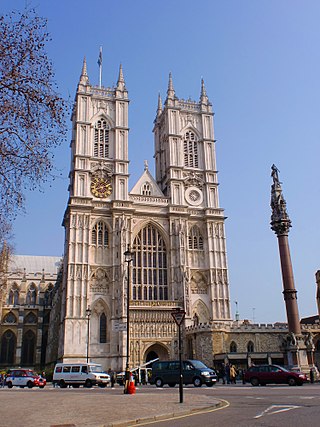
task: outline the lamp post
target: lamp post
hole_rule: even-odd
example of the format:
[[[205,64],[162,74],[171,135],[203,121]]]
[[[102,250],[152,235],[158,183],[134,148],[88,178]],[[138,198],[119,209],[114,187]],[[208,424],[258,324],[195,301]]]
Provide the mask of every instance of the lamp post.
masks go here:
[[[183,376],[182,355],[182,350],[181,329],[181,324],[183,323],[185,316],[186,312],[181,308],[180,307],[176,307],[176,308],[172,310],[171,314],[174,319],[174,320],[178,327],[179,352],[179,395],[180,403],[183,403]]]
[[[124,253],[125,261],[127,264],[127,328],[126,351],[126,361],[125,378],[125,382],[124,393],[127,394],[128,392],[128,388],[130,377],[129,363],[130,343],[129,329],[130,325],[129,311],[130,297],[130,263],[132,262],[133,258],[133,254],[130,249],[130,245],[128,243],[127,249]]]
[[[87,349],[86,360],[87,364],[89,360],[89,341],[90,323],[90,318],[92,310],[91,309],[89,305],[86,310],[87,322]]]

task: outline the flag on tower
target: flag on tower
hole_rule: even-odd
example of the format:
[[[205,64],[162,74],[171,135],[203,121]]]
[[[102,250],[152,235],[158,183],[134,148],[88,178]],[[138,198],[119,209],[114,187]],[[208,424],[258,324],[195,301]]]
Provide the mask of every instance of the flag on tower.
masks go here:
[[[99,55],[98,60],[97,62],[99,67],[101,67],[102,63],[102,47],[100,47]]]
[[[101,89],[102,85],[102,46],[100,46],[100,48],[98,60],[97,62],[99,67],[99,86]]]

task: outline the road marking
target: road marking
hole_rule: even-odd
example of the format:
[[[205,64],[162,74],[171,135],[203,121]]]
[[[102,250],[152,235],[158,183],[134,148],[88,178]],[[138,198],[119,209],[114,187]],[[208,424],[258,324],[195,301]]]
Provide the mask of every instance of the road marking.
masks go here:
[[[145,423],[142,419],[141,422],[136,423],[132,424],[128,424],[129,427],[138,426],[144,426],[162,422],[167,422],[167,421],[180,419],[192,416],[208,413],[219,411],[219,410],[224,409],[230,406],[229,402],[223,399],[218,399],[221,403],[221,405],[212,409],[196,410],[192,411],[192,413],[185,414],[166,418],[156,419],[153,421],[145,421]]]
[[[300,399],[312,399],[316,398],[316,396],[300,396]]]
[[[273,405],[264,410],[263,412],[253,418],[257,419],[265,415],[271,415],[279,413],[288,411],[294,409],[300,408],[302,406],[290,405]]]

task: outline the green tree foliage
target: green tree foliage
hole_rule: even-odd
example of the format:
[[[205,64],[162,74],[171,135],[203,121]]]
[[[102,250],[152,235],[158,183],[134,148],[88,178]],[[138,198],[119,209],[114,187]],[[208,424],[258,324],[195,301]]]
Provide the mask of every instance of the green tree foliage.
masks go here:
[[[10,229],[10,224],[19,210],[23,209],[25,200],[24,193],[25,189],[35,189],[41,187],[42,183],[54,176],[53,154],[54,148],[65,140],[67,130],[66,123],[67,104],[59,94],[55,85],[53,67],[47,55],[46,46],[50,39],[47,29],[47,20],[38,16],[34,10],[27,10],[23,12],[13,12],[7,15],[0,16],[0,242],[5,236],[1,235],[2,230]]]

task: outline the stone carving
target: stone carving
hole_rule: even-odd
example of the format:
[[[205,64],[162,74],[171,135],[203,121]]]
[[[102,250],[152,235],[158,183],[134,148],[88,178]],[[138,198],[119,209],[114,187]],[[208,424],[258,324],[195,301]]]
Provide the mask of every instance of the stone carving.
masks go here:
[[[99,268],[94,271],[94,272],[91,278],[90,288],[93,293],[106,294],[109,292],[109,285],[110,281],[107,273],[104,269],[100,268]]]
[[[192,187],[190,186],[195,186],[201,189],[204,185],[204,181],[202,177],[202,174],[198,173],[196,173],[192,171],[193,172],[184,173],[184,182],[185,188]]]
[[[286,207],[286,203],[282,193],[282,189],[278,174],[279,170],[277,169],[275,165],[272,165],[272,170],[271,175],[273,179],[273,183],[271,187],[271,204],[270,202],[272,212],[271,219],[271,228],[277,235],[286,234],[288,233],[291,226],[291,221],[287,213]]]

